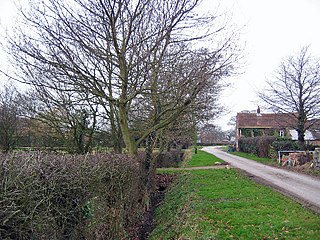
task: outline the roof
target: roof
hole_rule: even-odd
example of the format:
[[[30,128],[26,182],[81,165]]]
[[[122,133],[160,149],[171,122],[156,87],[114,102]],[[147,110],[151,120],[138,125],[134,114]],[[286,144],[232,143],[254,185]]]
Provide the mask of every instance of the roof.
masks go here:
[[[266,113],[262,114],[250,113],[237,113],[237,118],[236,116],[237,123],[237,127],[240,128],[273,128],[277,129],[284,128],[288,128],[286,127],[292,128],[296,125],[296,121],[294,119],[294,115],[291,113]]]

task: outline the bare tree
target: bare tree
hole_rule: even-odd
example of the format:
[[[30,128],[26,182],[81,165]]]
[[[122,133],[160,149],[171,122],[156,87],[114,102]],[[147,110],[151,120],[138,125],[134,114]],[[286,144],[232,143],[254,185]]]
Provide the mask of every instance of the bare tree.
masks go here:
[[[15,143],[16,134],[19,122],[19,102],[20,96],[16,88],[12,84],[8,84],[4,86],[4,89],[0,93],[0,148],[6,152],[13,148]]]
[[[64,91],[60,91],[57,89],[51,89],[49,90],[41,86],[35,86],[35,89],[24,94],[24,116],[47,126],[46,132],[50,129],[53,136],[57,136],[63,145],[67,147],[70,152],[85,153],[91,149],[93,140],[94,133],[97,131],[98,105],[95,99],[87,95],[83,92]],[[41,128],[39,128],[37,132],[41,132]]]
[[[296,56],[289,56],[282,62],[275,76],[275,79],[270,80],[267,82],[268,86],[266,89],[259,93],[260,98],[269,105],[272,110],[276,112],[289,113],[289,115],[296,123],[295,129],[298,133],[298,140],[300,143],[304,143],[305,131],[310,128],[313,124],[317,122],[316,119],[320,117],[320,100],[319,96],[320,92],[320,60],[313,57],[308,53],[308,47],[303,47]]]
[[[239,47],[235,44],[234,33],[226,37],[220,44],[216,44],[215,33],[222,31],[224,27],[213,28],[215,16],[198,16],[195,11],[200,2],[199,0],[175,0],[171,1],[153,0],[130,1],[126,0],[114,1],[110,0],[92,1],[75,0],[61,1],[49,0],[45,1],[29,0],[30,10],[20,9],[24,20],[17,30],[15,36],[9,39],[11,56],[21,71],[19,81],[51,89],[61,88],[66,91],[85,91],[94,96],[109,114],[108,118],[113,129],[113,135],[122,137],[130,154],[136,154],[138,146],[157,131],[169,125],[193,103],[199,94],[217,81],[231,73],[237,60]],[[139,138],[135,138],[130,123],[135,106],[143,102],[148,108],[148,124]],[[202,45],[205,40],[211,44],[210,48],[204,50],[195,47],[197,42]],[[116,132],[121,129],[121,135]]]

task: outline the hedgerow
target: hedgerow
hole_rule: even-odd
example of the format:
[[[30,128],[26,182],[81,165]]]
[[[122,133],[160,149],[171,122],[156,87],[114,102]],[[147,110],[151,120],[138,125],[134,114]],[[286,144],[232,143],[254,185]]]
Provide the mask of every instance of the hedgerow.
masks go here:
[[[169,167],[178,167],[183,158],[183,154],[180,147],[176,149],[172,149],[169,151],[158,154],[155,155],[157,162],[156,160],[157,166],[158,168]]]
[[[260,157],[270,157],[270,151],[272,144],[276,139],[276,137],[270,136],[261,136],[257,137],[241,138],[239,140],[239,150],[242,152],[251,153],[256,155]]]
[[[0,154],[0,239],[121,239],[130,237],[130,228],[138,221],[145,209],[147,203],[146,174],[143,169],[143,156],[138,159],[134,159],[126,155],[103,154],[91,155],[69,155],[38,152],[37,153],[5,154]]]
[[[273,142],[272,146],[274,147],[275,151],[292,150],[300,150],[299,147],[298,143],[288,138],[284,137],[279,137]]]

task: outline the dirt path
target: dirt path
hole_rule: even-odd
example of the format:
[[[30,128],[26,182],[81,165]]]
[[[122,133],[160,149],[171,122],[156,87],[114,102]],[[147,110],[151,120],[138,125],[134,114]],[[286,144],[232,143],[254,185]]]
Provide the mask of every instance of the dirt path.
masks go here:
[[[250,160],[241,157],[235,156],[220,150],[218,147],[206,147],[201,150],[203,150],[213,154],[219,158],[227,162],[232,166],[243,170],[248,173],[249,176],[254,178],[259,181],[271,186],[276,189],[285,194],[293,197],[302,203],[320,213],[320,180],[316,178],[306,175],[289,171],[284,170],[269,166]]]

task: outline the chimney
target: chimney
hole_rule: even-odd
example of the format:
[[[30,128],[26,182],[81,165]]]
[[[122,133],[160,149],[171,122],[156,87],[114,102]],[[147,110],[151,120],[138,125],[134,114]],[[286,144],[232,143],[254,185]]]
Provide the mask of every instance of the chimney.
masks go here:
[[[261,116],[261,111],[259,106],[258,105],[257,112],[257,116]]]

